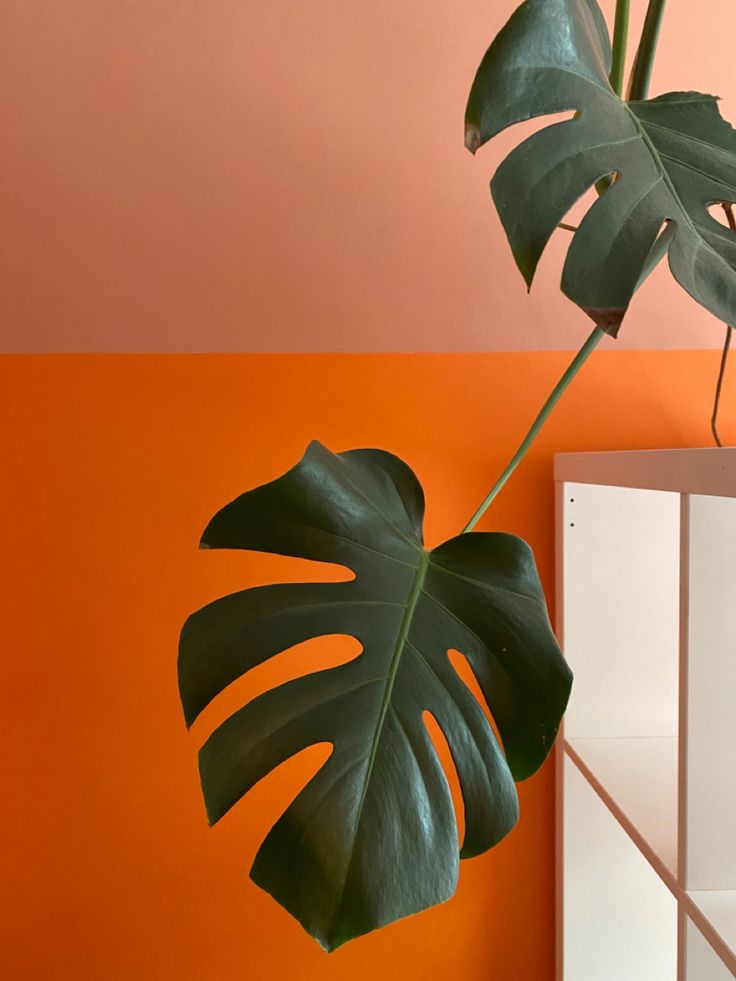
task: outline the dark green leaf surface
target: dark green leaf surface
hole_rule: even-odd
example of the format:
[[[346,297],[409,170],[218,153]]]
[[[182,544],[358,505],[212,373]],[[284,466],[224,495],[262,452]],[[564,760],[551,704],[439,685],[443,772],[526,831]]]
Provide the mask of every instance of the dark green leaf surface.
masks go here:
[[[466,114],[466,144],[473,151],[512,123],[552,113],[575,111],[575,118],[549,126],[525,141],[504,160],[491,182],[492,194],[518,266],[530,286],[540,257],[556,226],[579,197],[607,174],[620,176],[587,213],[571,242],[563,273],[562,290],[600,326],[615,336],[634,292],[650,250],[665,221],[675,226],[668,252],[671,271],[682,287],[718,318],[732,324],[736,318],[736,236],[707,213],[710,203],[736,200],[736,132],[720,116],[715,97],[694,92],[677,92],[639,103],[620,100],[609,84],[610,44],[603,17],[595,0],[529,0],[521,5],[487,51],[472,86]]]
[[[202,538],[205,547],[250,549],[340,564],[354,571],[354,581],[333,583],[282,584],[251,589],[218,600],[191,616],[182,630],[179,659],[180,692],[188,725],[234,679],[276,654],[307,639],[330,634],[350,634],[362,644],[362,653],[346,664],[300,677],[258,696],[217,728],[200,751],[201,781],[210,822],[215,823],[261,778],[288,758],[314,743],[332,743],[332,754],[268,834],[257,855],[250,875],[329,949],[391,921],[447,899],[455,890],[458,873],[457,827],[448,784],[423,721],[424,711],[434,716],[449,743],[464,798],[466,832],[460,855],[473,856],[497,844],[516,823],[518,808],[514,781],[534,773],[550,751],[570,691],[571,676],[553,636],[531,550],[522,540],[503,533],[466,533],[429,552],[422,547],[423,493],[412,471],[398,458],[376,449],[333,454],[315,441],[298,464],[279,479],[242,495],[215,515]],[[503,740],[504,755],[482,708],[451,665],[447,651],[458,650],[469,660]]]

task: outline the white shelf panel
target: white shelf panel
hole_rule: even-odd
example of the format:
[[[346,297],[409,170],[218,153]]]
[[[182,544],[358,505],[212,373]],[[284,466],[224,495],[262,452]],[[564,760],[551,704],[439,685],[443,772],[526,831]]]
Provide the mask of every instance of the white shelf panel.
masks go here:
[[[689,918],[686,924],[686,964],[685,977],[686,981],[731,981],[733,976],[710,944]]]
[[[725,948],[730,954],[730,965],[736,970],[736,890],[699,890],[689,892],[688,896],[702,914],[714,933],[722,942]]]
[[[680,495],[655,491],[568,483],[564,485],[563,520],[565,579],[563,593],[565,653],[576,678],[564,726],[569,737],[607,737],[674,736],[678,733]]]
[[[678,788],[678,737],[602,738],[570,738],[566,739],[567,745],[577,756],[654,854],[676,878],[677,872],[678,840],[677,836]]]
[[[687,702],[687,861],[685,885],[691,890],[736,889],[736,715],[734,711],[736,688],[736,499],[692,496],[689,505],[689,608]]]
[[[677,974],[677,902],[610,811],[570,759],[564,759],[565,813],[564,858],[566,887],[564,901],[564,981],[675,981]]]
[[[561,453],[555,456],[554,466],[555,480],[606,485],[618,487],[632,487],[681,493],[736,497],[736,448],[671,449],[638,451]]]

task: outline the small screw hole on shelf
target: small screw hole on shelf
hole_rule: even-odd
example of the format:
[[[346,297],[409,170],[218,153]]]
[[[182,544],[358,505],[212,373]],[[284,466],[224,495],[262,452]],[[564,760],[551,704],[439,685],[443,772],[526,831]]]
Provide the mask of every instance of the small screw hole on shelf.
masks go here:
[[[571,522],[570,525],[570,527],[575,527],[575,523],[573,522]]]

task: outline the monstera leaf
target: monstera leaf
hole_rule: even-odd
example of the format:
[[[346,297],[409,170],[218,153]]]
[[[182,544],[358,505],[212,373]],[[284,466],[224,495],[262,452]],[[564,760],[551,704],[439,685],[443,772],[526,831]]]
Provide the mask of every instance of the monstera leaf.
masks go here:
[[[216,729],[200,751],[201,780],[210,823],[216,822],[261,778],[288,758],[314,743],[332,743],[331,756],[272,828],[258,852],[250,875],[328,949],[384,924],[447,899],[455,891],[459,857],[473,856],[497,844],[518,820],[515,781],[534,773],[548,754],[569,695],[571,676],[553,636],[531,550],[522,540],[504,533],[465,533],[428,552],[422,545],[423,494],[416,477],[400,459],[376,449],[333,454],[315,441],[298,464],[279,479],[240,496],[214,516],[202,538],[203,547],[249,549],[339,564],[356,574],[349,582],[285,584],[254,588],[220,599],[191,616],[182,630],[179,665],[180,692],[188,725],[234,679],[276,654],[310,638],[333,634],[353,635],[362,644],[362,653],[348,663],[297,678],[255,698]],[[461,785],[465,812],[465,839],[458,855],[457,827],[448,784],[422,717],[432,714],[447,739]],[[472,667],[503,742],[503,753],[483,710],[451,665],[448,650],[461,651]]]
[[[466,114],[466,144],[472,152],[510,124],[547,114],[574,110],[574,118],[547,127],[521,144],[504,160],[491,182],[492,194],[519,268],[530,286],[537,263],[553,231],[575,201],[600,179],[610,174],[618,177],[586,214],[569,247],[562,280],[562,291],[589,314],[598,325],[615,336],[635,290],[652,245],[666,221],[673,227],[668,253],[672,274],[684,289],[722,321],[736,323],[736,235],[709,215],[708,205],[736,200],[736,132],[720,117],[714,96],[678,91],[647,101],[625,102],[609,86],[610,44],[603,16],[595,0],[525,0],[486,52],[471,89]]]

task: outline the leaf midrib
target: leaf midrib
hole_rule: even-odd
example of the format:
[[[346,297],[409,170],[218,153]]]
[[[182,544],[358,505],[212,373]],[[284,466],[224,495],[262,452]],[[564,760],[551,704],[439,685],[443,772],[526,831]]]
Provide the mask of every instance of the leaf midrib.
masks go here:
[[[540,66],[539,71],[557,71],[571,75],[585,81],[626,111],[662,177],[663,181],[674,200],[686,223],[697,237],[702,240],[706,248],[721,259],[724,259],[706,241],[685,208],[669,176],[659,152],[646,131],[643,121],[636,115],[628,101],[621,98],[611,89],[606,87],[599,81],[594,81],[581,73],[573,70],[566,66],[550,66]],[[640,105],[652,100],[636,100]],[[534,71],[527,67],[524,71]],[[669,130],[675,134],[679,132],[675,130]],[[517,69],[520,73],[523,69]],[[578,111],[584,111],[578,107]]]
[[[711,246],[697,226],[682,202],[669,175],[658,150],[646,131],[644,124],[631,109],[627,103],[619,99],[640,133],[643,142],[653,159],[662,176],[663,181],[668,189],[686,223],[697,238],[705,248],[731,269],[724,257]]]
[[[666,169],[658,150],[645,130],[643,123],[629,105],[628,101],[623,99],[611,90],[607,90],[603,86],[599,86],[601,93],[613,101],[626,112],[644,145],[650,154],[658,171],[662,175],[662,179],[688,223],[693,227],[689,216],[683,205]]]
[[[612,91],[608,91],[602,86],[598,86],[601,93],[613,100],[627,112],[643,143],[653,160],[656,168],[661,175],[663,181],[679,210],[679,216],[705,248],[731,269],[731,267],[721,255],[710,245],[685,207],[672,181],[656,146],[646,130],[644,121],[639,119],[627,100],[622,99]],[[673,134],[677,135],[678,131],[670,130]]]
[[[650,154],[663,181],[685,221],[693,233],[703,244],[706,249],[723,261],[723,257],[708,243],[683,204],[679,195],[668,173],[660,154],[645,128],[644,121],[639,119],[627,100],[623,100],[613,91],[577,72],[573,71],[566,67],[556,66],[544,66],[549,70],[558,70],[571,74],[588,82],[626,111],[647,150]],[[673,134],[678,135],[678,131],[668,128]],[[637,100],[641,103],[651,100]]]
[[[355,818],[355,831],[350,859],[344,874],[342,891],[339,899],[335,906],[335,919],[333,923],[333,931],[341,910],[345,892],[355,854],[354,842],[359,828],[377,753],[383,732],[383,728],[391,701],[391,697],[404,649],[407,645],[407,639],[419,598],[423,591],[423,586],[429,564],[429,552],[423,549],[416,568],[414,581],[406,603],[386,678],[384,693],[375,728],[360,799]]]

